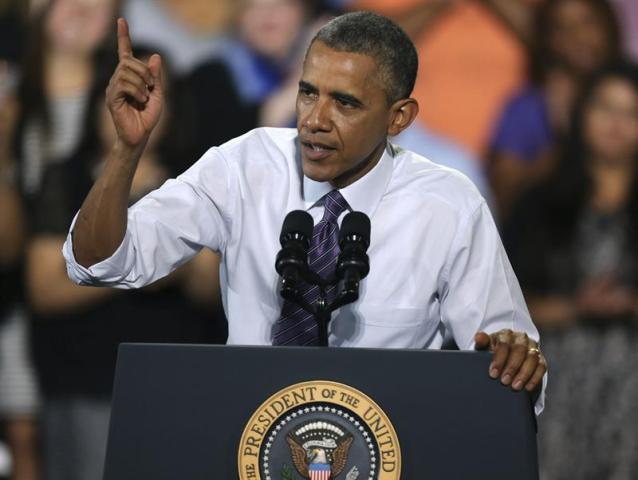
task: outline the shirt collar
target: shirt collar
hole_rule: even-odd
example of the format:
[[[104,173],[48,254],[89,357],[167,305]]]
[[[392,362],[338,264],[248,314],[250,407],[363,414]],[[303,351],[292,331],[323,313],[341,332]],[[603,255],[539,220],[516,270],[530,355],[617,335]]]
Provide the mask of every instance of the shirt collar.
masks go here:
[[[394,158],[394,151],[392,145],[388,142],[382,156],[375,166],[365,175],[350,185],[339,190],[352,210],[362,212],[370,217],[376,209],[384,193],[392,175]],[[313,206],[334,188],[329,182],[317,182],[303,175],[303,194],[306,210]]]

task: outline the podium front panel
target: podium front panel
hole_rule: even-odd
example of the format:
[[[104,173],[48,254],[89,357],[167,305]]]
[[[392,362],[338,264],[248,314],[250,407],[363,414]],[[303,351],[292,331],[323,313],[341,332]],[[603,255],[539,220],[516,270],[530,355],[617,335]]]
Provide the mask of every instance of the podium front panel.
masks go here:
[[[408,480],[447,479],[537,479],[536,421],[528,392],[515,392],[487,375],[491,354],[480,352],[329,348],[200,346],[122,344],[119,351],[104,479],[108,480],[171,479],[210,480],[239,478],[238,457],[242,435],[247,424],[268,398],[292,385],[321,381],[346,385],[370,397],[385,413],[394,428],[400,446],[400,478]],[[352,471],[339,473],[335,479],[370,478]],[[284,478],[304,479],[294,470]],[[281,480],[278,472],[270,480]]]

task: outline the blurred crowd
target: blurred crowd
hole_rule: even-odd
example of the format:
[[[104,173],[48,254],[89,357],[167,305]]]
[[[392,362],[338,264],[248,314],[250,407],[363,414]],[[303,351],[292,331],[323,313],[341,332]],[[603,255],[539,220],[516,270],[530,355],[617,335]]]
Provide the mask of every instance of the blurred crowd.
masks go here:
[[[168,106],[142,157],[132,186],[131,203],[191,165],[205,150],[259,126],[295,126],[295,97],[305,49],[316,30],[332,16],[348,10],[371,9],[396,20],[414,40],[421,60],[414,94],[421,106],[417,122],[391,141],[468,175],[489,202],[536,324],[550,367],[547,408],[539,419],[539,452],[542,479],[638,479],[638,248],[638,114],[638,3],[634,0],[37,0],[0,0],[0,431],[10,456],[0,455],[0,475],[16,480],[100,480],[105,450],[115,358],[119,342],[224,343],[227,331],[219,293],[219,257],[206,250],[162,281],[136,292],[74,286],[67,278],[61,248],[70,225],[114,141],[115,132],[104,104],[104,92],[117,61],[114,19],[123,15],[129,22],[135,55],[142,60],[160,52],[168,82]]]

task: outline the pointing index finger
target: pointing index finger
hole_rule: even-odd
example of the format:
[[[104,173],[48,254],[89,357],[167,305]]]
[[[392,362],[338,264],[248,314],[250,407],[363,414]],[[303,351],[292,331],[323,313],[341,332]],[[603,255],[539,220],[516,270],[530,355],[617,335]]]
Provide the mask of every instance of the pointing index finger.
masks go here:
[[[132,56],[132,49],[130,37],[129,32],[128,24],[124,18],[119,18],[117,22],[118,53],[119,60],[122,60],[123,58]]]

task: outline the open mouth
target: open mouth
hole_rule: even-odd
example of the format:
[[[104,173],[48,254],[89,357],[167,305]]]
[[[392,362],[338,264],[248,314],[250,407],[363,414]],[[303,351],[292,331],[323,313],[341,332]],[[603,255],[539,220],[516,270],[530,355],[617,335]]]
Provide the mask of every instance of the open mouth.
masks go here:
[[[331,154],[337,149],[328,145],[317,142],[301,141],[302,150],[306,158],[310,160],[321,160],[331,155]]]
[[[302,145],[307,148],[317,152],[328,151],[332,151],[336,149],[327,145],[315,142],[302,141]]]

